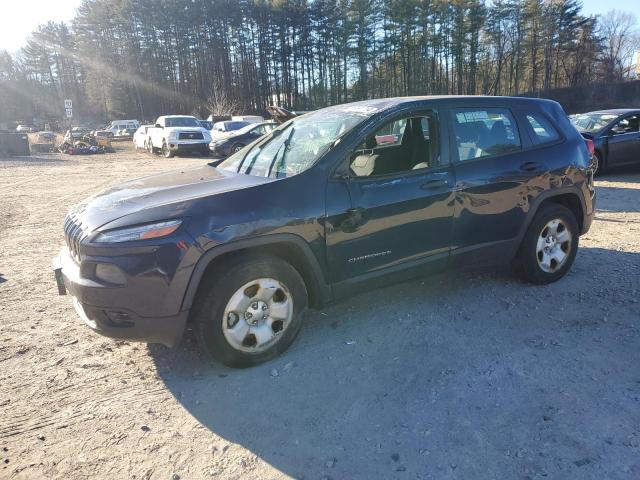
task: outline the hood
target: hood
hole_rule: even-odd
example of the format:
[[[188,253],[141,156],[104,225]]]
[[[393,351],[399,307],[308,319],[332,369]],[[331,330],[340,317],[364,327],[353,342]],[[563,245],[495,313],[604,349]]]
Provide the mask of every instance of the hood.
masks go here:
[[[272,181],[273,179],[233,173],[207,166],[165,173],[130,181],[94,195],[90,197],[72,209],[70,213],[88,230],[93,230],[125,216],[164,206],[172,206],[170,217],[182,215],[193,200]],[[146,221],[159,220],[150,216]],[[143,223],[138,221],[133,223]]]

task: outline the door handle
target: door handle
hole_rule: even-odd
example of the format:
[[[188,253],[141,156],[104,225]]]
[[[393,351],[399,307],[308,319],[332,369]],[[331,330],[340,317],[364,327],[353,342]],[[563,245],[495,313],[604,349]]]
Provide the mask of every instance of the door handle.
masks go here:
[[[422,185],[423,190],[424,189],[429,189],[427,190],[434,189],[444,187],[448,185],[448,180],[446,179],[435,178],[430,180],[429,180]]]
[[[520,167],[520,170],[527,171],[533,171],[537,170],[541,168],[541,164],[538,162],[532,161],[531,161],[523,163]]]

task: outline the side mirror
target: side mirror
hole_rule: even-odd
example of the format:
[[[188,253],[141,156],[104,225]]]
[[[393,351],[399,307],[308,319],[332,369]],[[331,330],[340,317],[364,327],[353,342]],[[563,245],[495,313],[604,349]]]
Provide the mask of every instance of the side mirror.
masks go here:
[[[162,125],[161,126],[158,122],[156,125],[155,123],[155,128],[163,128]]]

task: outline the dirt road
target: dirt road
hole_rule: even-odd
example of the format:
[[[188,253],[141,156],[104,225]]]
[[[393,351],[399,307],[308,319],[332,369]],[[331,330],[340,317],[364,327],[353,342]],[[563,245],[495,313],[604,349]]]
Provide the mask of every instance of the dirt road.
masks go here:
[[[296,343],[285,355],[266,365],[243,371],[229,370],[202,357],[189,336],[178,350],[110,340],[91,333],[74,313],[69,297],[57,296],[50,265],[62,242],[62,221],[68,208],[90,194],[118,182],[156,172],[202,164],[204,158],[167,160],[128,150],[111,155],[88,157],[46,155],[26,160],[0,160],[0,478],[271,479],[474,479],[640,479],[640,171],[613,173],[599,180],[599,210],[591,231],[584,238],[572,272],[556,285],[536,287],[521,283],[505,273],[451,273],[366,293],[311,315]]]

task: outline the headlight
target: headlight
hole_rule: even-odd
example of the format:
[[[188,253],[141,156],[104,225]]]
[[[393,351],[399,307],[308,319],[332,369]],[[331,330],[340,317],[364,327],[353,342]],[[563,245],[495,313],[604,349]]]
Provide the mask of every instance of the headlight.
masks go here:
[[[117,229],[105,232],[99,234],[95,241],[97,243],[115,243],[159,238],[167,236],[176,231],[182,222],[179,220],[172,220],[151,224]]]
[[[172,140],[176,140],[178,135],[179,134],[175,131],[169,132],[169,135],[167,137],[167,139],[171,141]]]

